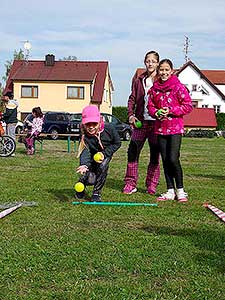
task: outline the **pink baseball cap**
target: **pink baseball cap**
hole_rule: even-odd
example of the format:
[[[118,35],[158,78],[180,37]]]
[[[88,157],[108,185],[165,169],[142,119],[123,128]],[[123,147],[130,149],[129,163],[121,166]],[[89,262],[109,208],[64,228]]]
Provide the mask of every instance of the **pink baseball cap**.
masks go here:
[[[99,123],[100,121],[100,117],[101,119],[100,113],[97,106],[93,105],[88,105],[90,106],[87,106],[83,109],[82,114],[82,124],[91,123],[89,122]]]

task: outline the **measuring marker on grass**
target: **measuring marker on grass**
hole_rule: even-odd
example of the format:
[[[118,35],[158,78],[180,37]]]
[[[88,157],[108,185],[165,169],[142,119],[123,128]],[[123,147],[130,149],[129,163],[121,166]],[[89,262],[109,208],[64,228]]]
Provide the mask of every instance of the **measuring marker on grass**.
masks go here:
[[[210,210],[219,218],[225,223],[225,212],[224,212],[216,207],[207,203],[206,203],[202,205]]]
[[[88,201],[82,202],[76,201],[71,203],[74,205],[81,205],[79,204],[85,205],[89,205],[106,206],[154,206],[152,207],[157,206],[159,205],[155,203],[143,203],[127,202],[94,202]]]

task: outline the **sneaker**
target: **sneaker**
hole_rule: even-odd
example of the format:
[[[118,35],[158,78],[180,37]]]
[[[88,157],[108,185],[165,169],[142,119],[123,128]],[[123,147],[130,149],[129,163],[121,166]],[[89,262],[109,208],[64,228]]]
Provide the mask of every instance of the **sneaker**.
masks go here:
[[[187,193],[183,191],[181,192],[177,191],[176,195],[178,202],[187,202],[188,200],[188,194]]]
[[[34,155],[35,150],[34,150],[33,146],[30,150],[30,155]]]
[[[101,202],[101,200],[102,202],[101,197],[99,193],[94,193],[92,196],[91,200],[94,202]]]
[[[148,188],[147,191],[147,193],[151,195],[155,195],[155,193],[156,191],[150,188]]]
[[[174,193],[167,191],[167,192],[160,195],[157,199],[157,201],[161,201],[174,200],[175,198],[175,193]]]
[[[136,192],[137,192],[137,188],[133,187],[129,185],[125,185],[124,190],[123,188],[123,193],[126,194],[132,194]]]
[[[75,192],[75,198],[79,200],[84,199],[85,195],[85,192],[83,191],[81,192]]]

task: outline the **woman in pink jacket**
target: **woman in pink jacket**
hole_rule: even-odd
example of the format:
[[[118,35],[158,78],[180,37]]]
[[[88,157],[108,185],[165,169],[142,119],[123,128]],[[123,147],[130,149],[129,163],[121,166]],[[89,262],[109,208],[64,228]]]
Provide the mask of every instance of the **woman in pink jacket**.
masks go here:
[[[173,63],[168,59],[164,59],[159,62],[158,73],[159,79],[155,82],[149,92],[148,110],[150,115],[157,118],[156,121],[155,128],[158,139],[163,165],[167,187],[168,191],[156,199],[159,201],[174,200],[175,198],[180,202],[186,202],[188,199],[183,187],[183,174],[181,165],[179,160],[182,135],[184,132],[183,116],[191,112],[192,110],[192,101],[186,88],[173,73]]]

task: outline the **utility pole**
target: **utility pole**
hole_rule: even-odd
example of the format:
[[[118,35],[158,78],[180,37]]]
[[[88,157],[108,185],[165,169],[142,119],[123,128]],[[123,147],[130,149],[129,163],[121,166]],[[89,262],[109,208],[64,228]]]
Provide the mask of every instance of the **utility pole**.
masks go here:
[[[184,50],[183,51],[185,55],[184,59],[185,57],[185,63],[186,63],[190,60],[188,56],[189,51],[190,53],[189,48],[190,44],[190,40],[188,36],[185,36]]]
[[[25,56],[25,59],[27,63],[30,55],[31,45],[29,41],[27,40],[28,41],[24,41]]]

